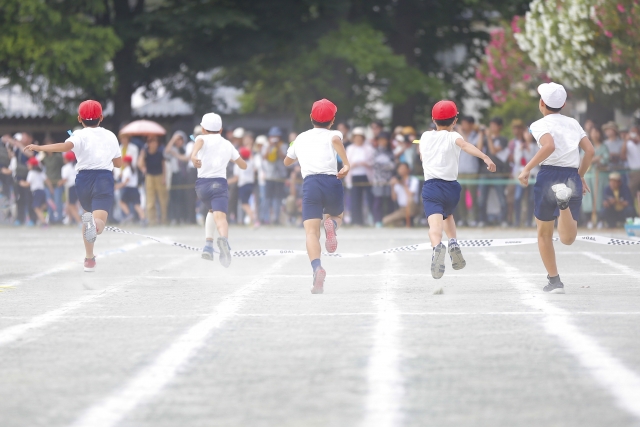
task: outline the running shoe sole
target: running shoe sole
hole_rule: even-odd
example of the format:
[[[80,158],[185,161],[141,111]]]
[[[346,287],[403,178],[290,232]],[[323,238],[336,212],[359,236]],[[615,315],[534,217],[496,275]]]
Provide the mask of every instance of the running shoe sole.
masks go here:
[[[568,187],[564,184],[557,184],[552,186],[552,191],[554,192],[556,199],[558,205],[561,210],[567,209],[572,195],[572,189]]]
[[[322,294],[323,292],[323,286],[326,276],[326,271],[321,267],[319,267],[314,274],[314,277],[313,286],[310,293],[315,294]]]
[[[444,275],[445,267],[445,262],[444,262],[446,251],[446,247],[441,243],[437,246],[436,246],[433,252],[433,256],[431,264],[431,271],[433,279],[440,279]]]
[[[83,230],[83,235],[86,241],[92,243],[96,241],[97,235],[97,231],[93,216],[91,212],[86,212],[82,214]]]
[[[95,271],[95,267],[91,268],[88,267],[84,267],[84,272],[93,272]]]
[[[466,262],[463,257],[459,245],[455,244],[449,246],[448,250],[452,264],[452,268],[455,270],[461,270],[466,266]]]
[[[324,222],[324,227],[326,235],[325,247],[328,253],[334,253],[337,249],[338,244],[336,232],[334,223],[332,219],[328,218]]]
[[[557,288],[552,290],[547,293],[551,294],[565,294],[565,292],[564,287],[560,288]]]
[[[230,252],[230,248],[228,242],[222,238],[218,238],[217,243],[220,250],[219,260],[222,266],[226,268],[230,266],[232,257]]]

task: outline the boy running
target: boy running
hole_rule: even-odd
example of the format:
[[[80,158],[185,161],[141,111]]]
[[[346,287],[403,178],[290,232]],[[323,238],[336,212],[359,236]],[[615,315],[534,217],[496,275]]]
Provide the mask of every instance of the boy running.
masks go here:
[[[320,227],[322,221],[326,235],[325,247],[330,254],[337,250],[336,231],[342,222],[344,207],[344,197],[341,179],[348,174],[350,167],[342,140],[343,136],[340,131],[331,131],[330,129],[334,122],[337,108],[330,100],[322,99],[313,104],[310,116],[314,128],[300,134],[288,149],[284,162],[285,166],[290,166],[297,160],[300,164],[303,180],[302,217],[306,235],[306,247],[313,271],[313,286],[311,290],[313,294],[322,294],[326,271],[321,267]],[[342,170],[337,171],[337,154],[343,160]]]
[[[530,130],[540,149],[524,168],[518,178],[523,186],[527,186],[530,173],[535,166],[541,165],[534,188],[534,213],[537,223],[539,251],[544,265],[548,273],[548,284],[543,288],[544,292],[564,294],[564,286],[559,277],[553,244],[554,223],[558,217],[558,231],[561,243],[569,246],[575,241],[577,234],[577,221],[579,217],[583,193],[591,192],[583,178],[591,164],[595,151],[584,130],[576,120],[559,114],[560,110],[564,107],[567,97],[565,89],[562,85],[552,82],[539,85],[538,90],[540,97],[539,108],[543,118],[531,124]],[[579,148],[584,151],[584,158],[580,159]]]
[[[94,272],[96,264],[93,249],[97,236],[103,232],[110,211],[114,203],[114,189],[113,166],[118,168],[122,166],[121,154],[117,138],[113,133],[99,126],[103,119],[102,108],[98,101],[88,100],[81,103],[78,109],[78,120],[84,128],[76,131],[63,143],[53,144],[43,146],[31,145],[26,146],[24,151],[62,152],[73,151],[77,160],[76,169],[78,173],[75,179],[77,195],[81,205],[85,212],[82,216],[84,241],[86,253],[84,264],[84,272]]]
[[[246,169],[247,165],[231,142],[222,137],[222,121],[220,116],[214,113],[208,113],[203,116],[201,123],[203,134],[196,137],[191,156],[192,163],[197,169],[197,178],[195,188],[198,197],[209,209],[205,222],[205,245],[202,252],[202,258],[213,261],[214,257],[213,246],[213,240],[216,226],[220,237],[216,240],[220,251],[220,262],[226,269],[231,263],[231,255],[228,240],[228,226],[227,217],[229,200],[228,183],[226,177],[227,164],[232,161],[242,169]]]
[[[424,211],[429,223],[429,236],[433,249],[431,267],[432,278],[438,279],[443,276],[445,268],[445,255],[448,248],[442,243],[443,229],[449,239],[448,249],[453,269],[458,270],[464,268],[466,264],[457,241],[455,220],[452,214],[458,204],[461,193],[461,185],[457,182],[459,159],[461,151],[483,160],[490,172],[496,172],[496,166],[490,158],[473,145],[463,139],[461,135],[453,130],[457,122],[458,111],[455,102],[443,100],[435,104],[432,110],[432,117],[437,129],[423,133],[419,143],[420,155],[422,160],[425,176],[425,181],[422,192]]]

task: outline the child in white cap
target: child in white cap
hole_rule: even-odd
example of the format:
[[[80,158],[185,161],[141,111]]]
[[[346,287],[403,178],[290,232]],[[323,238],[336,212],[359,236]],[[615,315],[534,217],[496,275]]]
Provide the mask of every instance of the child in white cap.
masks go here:
[[[220,252],[220,263],[225,267],[229,267],[231,260],[230,247],[228,241],[228,224],[227,219],[229,194],[226,176],[226,167],[231,160],[242,169],[246,169],[247,165],[231,142],[222,137],[222,121],[220,116],[214,113],[208,113],[203,116],[201,124],[203,134],[196,137],[191,156],[192,164],[197,168],[196,193],[198,197],[209,209],[205,222],[205,235],[206,239],[202,254],[202,259],[213,260],[213,247],[214,229],[217,228],[220,237],[216,240]]]
[[[594,153],[594,149],[584,130],[575,119],[559,114],[566,102],[567,94],[563,85],[551,82],[539,85],[538,90],[540,95],[539,110],[543,114],[543,118],[531,124],[530,130],[540,149],[524,168],[518,178],[523,186],[527,186],[531,170],[541,164],[534,188],[534,213],[537,223],[539,251],[544,265],[548,273],[548,283],[543,290],[550,293],[564,293],[564,286],[559,277],[553,244],[554,221],[558,218],[558,231],[561,243],[569,246],[575,241],[577,234],[577,220],[579,216],[583,194],[590,191],[584,179],[584,175],[589,169]],[[579,149],[585,153],[581,161]]]

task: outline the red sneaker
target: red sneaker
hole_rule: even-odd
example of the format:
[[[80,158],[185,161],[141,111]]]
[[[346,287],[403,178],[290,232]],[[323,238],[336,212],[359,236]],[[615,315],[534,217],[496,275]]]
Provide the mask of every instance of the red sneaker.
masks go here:
[[[334,222],[331,218],[327,218],[324,222],[324,227],[326,235],[325,247],[328,253],[334,253],[337,249],[338,244],[337,239],[336,230]]]
[[[95,270],[96,264],[95,257],[90,259],[86,258],[84,260],[84,271],[87,272],[94,272]]]
[[[326,277],[326,272],[320,265],[315,271],[313,277],[313,286],[311,290],[311,294],[323,294],[323,287],[324,281]]]

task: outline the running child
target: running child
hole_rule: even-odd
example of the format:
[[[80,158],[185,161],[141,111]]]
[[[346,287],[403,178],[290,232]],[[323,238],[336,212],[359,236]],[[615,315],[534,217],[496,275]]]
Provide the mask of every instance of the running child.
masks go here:
[[[539,85],[538,92],[540,94],[539,109],[544,117],[531,124],[530,130],[540,149],[523,169],[518,178],[522,186],[527,186],[531,170],[541,164],[534,187],[534,213],[537,223],[539,251],[544,265],[548,273],[548,284],[543,288],[544,292],[564,294],[564,286],[559,276],[553,243],[554,222],[558,218],[558,231],[561,243],[569,246],[575,241],[577,234],[577,221],[579,217],[583,195],[590,191],[583,177],[591,165],[595,150],[585,131],[576,120],[559,113],[566,103],[567,95],[566,90],[562,85],[552,82]],[[579,149],[585,152],[581,161]]]
[[[469,142],[465,141],[461,135],[453,130],[458,118],[458,112],[455,102],[443,100],[435,104],[432,110],[432,118],[437,129],[423,133],[419,143],[420,156],[423,164],[425,181],[422,192],[424,211],[429,223],[429,236],[433,249],[431,267],[432,278],[438,279],[443,276],[445,269],[445,255],[448,248],[442,243],[443,229],[449,239],[448,250],[453,269],[458,271],[466,266],[466,262],[463,257],[457,239],[456,227],[453,213],[459,201],[461,193],[461,185],[457,182],[459,161],[461,151],[483,160],[490,172],[496,172],[496,166],[490,158]]]
[[[57,185],[64,186],[66,193],[66,212],[69,218],[79,225],[81,222],[78,205],[78,198],[75,186],[75,180],[77,173],[75,169],[75,154],[71,151],[67,151],[63,157],[65,163],[61,171],[61,179]]]
[[[102,108],[99,102],[92,100],[88,100],[81,103],[78,109],[78,120],[84,128],[74,132],[65,142],[61,143],[42,146],[32,145],[25,146],[25,151],[61,152],[73,151],[77,159],[76,170],[78,172],[75,181],[76,191],[81,205],[85,212],[82,216],[84,244],[86,253],[84,264],[84,272],[91,272],[95,270],[96,263],[93,249],[97,236],[102,233],[105,227],[109,213],[114,203],[114,186],[113,167],[122,167],[122,159],[117,137],[110,131],[99,126],[103,119]]]
[[[231,265],[231,254],[228,239],[228,224],[227,219],[229,199],[228,184],[226,177],[226,167],[231,160],[242,169],[246,169],[247,165],[231,142],[222,137],[222,121],[220,116],[214,113],[209,113],[204,115],[201,122],[202,134],[196,137],[191,156],[192,163],[197,169],[198,176],[195,186],[197,196],[209,209],[205,222],[205,245],[202,252],[202,259],[214,261],[213,242],[216,227],[219,235],[217,243],[220,253],[220,262],[225,268]]]
[[[336,231],[342,223],[344,207],[344,197],[341,179],[349,173],[350,166],[342,140],[342,132],[329,130],[334,123],[337,108],[330,100],[322,99],[313,104],[310,116],[314,128],[299,134],[288,150],[284,162],[287,167],[299,161],[303,179],[302,194],[302,217],[306,235],[306,247],[313,271],[313,285],[311,292],[315,294],[322,293],[326,272],[321,265],[320,228],[322,222],[326,235],[325,248],[330,254],[337,250],[337,240]],[[338,172],[337,161],[338,154],[343,162],[343,168]]]
[[[32,207],[37,215],[38,221],[42,227],[47,225],[46,218],[44,213],[48,205],[47,204],[45,188],[47,178],[40,165],[40,161],[34,156],[27,161],[28,174],[27,174],[26,180],[20,181],[20,185],[24,187],[29,187],[32,195]]]
[[[241,147],[238,152],[242,158],[247,164],[247,168],[243,170],[236,164],[233,171],[234,176],[228,182],[237,182],[238,188],[238,194],[241,206],[246,216],[254,227],[259,227],[260,224],[253,209],[251,208],[250,201],[251,195],[253,194],[256,176],[256,169],[251,157],[251,149],[247,147]]]
[[[122,221],[126,223],[133,219],[133,214],[130,210],[130,206],[133,206],[142,224],[145,224],[145,218],[144,211],[141,206],[141,200],[138,188],[138,178],[137,171],[132,167],[133,160],[132,156],[126,155],[123,159],[124,166],[122,170],[120,183],[116,184],[115,188],[121,190],[120,205],[125,217]]]

